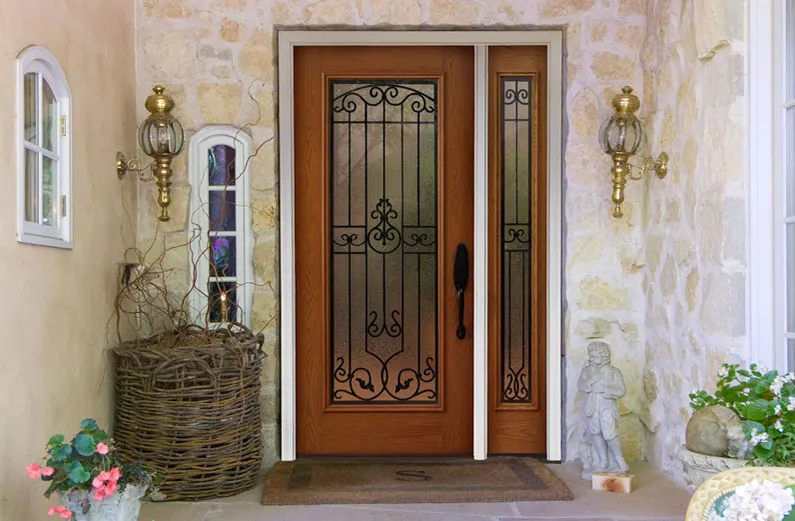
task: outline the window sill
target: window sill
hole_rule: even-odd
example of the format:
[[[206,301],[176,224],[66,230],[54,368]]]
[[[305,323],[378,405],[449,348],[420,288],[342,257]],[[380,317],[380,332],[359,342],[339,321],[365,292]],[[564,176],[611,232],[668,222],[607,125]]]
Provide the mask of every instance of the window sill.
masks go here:
[[[67,242],[63,240],[55,238],[39,236],[30,234],[17,234],[17,242],[24,244],[43,246],[73,250],[73,242]]]

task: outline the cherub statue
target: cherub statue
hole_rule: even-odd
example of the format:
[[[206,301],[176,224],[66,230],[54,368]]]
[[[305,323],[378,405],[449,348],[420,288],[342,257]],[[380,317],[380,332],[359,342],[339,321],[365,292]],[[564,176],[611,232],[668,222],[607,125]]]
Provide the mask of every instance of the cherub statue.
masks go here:
[[[626,473],[629,467],[623,457],[617,430],[617,423],[619,412],[616,400],[624,396],[626,391],[622,373],[610,363],[610,347],[605,342],[595,341],[588,345],[588,364],[583,370],[578,381],[578,390],[586,394],[585,413],[587,420],[587,435],[590,447],[590,460],[584,458],[583,479],[590,479],[592,473],[608,471]]]

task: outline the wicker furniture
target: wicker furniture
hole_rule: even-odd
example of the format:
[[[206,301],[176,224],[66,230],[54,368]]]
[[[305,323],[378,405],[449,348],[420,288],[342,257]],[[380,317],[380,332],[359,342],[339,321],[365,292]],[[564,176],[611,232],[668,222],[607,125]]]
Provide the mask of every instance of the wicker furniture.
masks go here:
[[[795,484],[795,468],[765,467],[745,467],[721,472],[706,481],[696,490],[689,503],[686,515],[686,521],[707,521],[716,502],[720,498],[740,486],[750,482],[755,479],[761,482],[765,480],[779,483],[786,486]]]
[[[197,329],[196,338],[204,338],[202,345],[171,345],[170,339],[177,337],[163,335],[142,341],[126,343],[113,350],[116,361],[116,409],[114,435],[117,445],[127,458],[140,461],[161,475],[164,481],[159,487],[168,500],[201,500],[233,495],[255,486],[261,467],[260,379],[263,337],[245,330],[234,333],[220,329],[209,336]]]

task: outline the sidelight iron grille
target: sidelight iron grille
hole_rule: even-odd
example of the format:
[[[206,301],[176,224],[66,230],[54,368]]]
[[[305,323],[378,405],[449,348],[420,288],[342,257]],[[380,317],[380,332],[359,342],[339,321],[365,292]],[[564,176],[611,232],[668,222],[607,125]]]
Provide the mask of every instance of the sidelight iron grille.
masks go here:
[[[532,314],[531,299],[532,292],[531,259],[532,122],[531,109],[532,77],[501,77],[502,100],[501,104],[502,226],[502,329],[501,374],[502,389],[501,402],[506,403],[531,403],[532,354],[531,335]]]
[[[437,354],[437,170],[438,145],[437,80],[354,80],[329,80],[330,104],[331,252],[331,352],[330,383],[332,404],[371,403],[395,404],[436,403],[438,399]]]

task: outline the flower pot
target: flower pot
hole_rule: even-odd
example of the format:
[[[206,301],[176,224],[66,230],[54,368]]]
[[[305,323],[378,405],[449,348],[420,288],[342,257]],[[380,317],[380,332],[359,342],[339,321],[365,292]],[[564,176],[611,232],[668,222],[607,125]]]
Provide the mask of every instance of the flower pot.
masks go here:
[[[684,467],[684,478],[691,490],[694,490],[705,481],[716,474],[723,471],[731,469],[744,467],[748,464],[748,460],[707,455],[693,452],[682,446],[680,450],[679,455]]]
[[[127,486],[122,493],[117,493],[102,500],[95,500],[90,492],[82,491],[74,491],[69,494],[60,494],[61,504],[72,511],[76,513],[75,521],[137,521],[142,499],[146,492],[146,486],[142,485]],[[87,503],[89,507],[88,512],[83,514]]]

